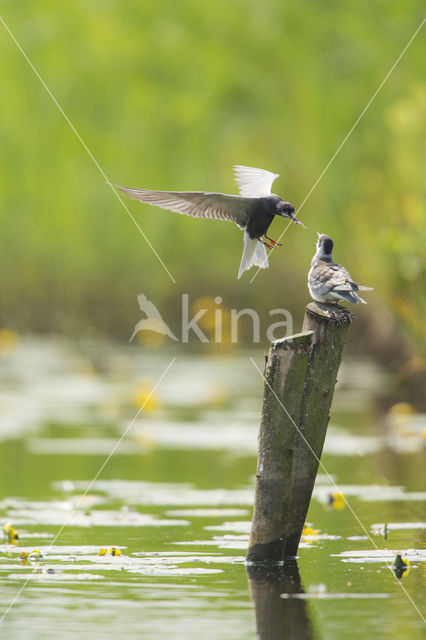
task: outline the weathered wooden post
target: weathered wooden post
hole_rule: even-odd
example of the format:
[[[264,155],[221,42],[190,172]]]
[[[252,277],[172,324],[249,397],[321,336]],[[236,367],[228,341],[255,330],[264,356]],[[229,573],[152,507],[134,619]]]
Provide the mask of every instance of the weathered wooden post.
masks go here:
[[[274,342],[270,349],[266,364],[263,409],[260,431],[255,500],[250,541],[246,559],[250,563],[280,562],[287,556],[296,556],[313,489],[327,429],[330,409],[347,329],[353,317],[345,308],[310,302],[306,309],[302,333]]]

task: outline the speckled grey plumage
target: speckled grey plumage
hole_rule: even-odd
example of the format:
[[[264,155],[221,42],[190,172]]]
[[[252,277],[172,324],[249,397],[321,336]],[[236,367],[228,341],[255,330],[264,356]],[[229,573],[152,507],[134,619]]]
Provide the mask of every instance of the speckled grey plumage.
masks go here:
[[[340,264],[333,262],[332,253],[334,244],[332,239],[328,236],[324,234],[318,234],[317,250],[311,262],[311,268],[308,275],[308,286],[311,296],[315,301],[323,303],[336,303],[340,300],[347,301],[356,304],[360,302],[366,304],[366,301],[358,295],[357,291],[364,290],[372,290],[372,288],[358,285],[354,282],[346,269]]]

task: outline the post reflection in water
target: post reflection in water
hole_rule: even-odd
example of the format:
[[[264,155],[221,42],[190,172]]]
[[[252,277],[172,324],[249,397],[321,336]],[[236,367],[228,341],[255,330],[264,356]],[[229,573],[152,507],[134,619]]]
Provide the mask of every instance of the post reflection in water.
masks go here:
[[[296,559],[288,558],[283,565],[250,565],[246,567],[248,578],[250,596],[254,604],[255,610],[257,635],[262,640],[313,640],[315,636],[312,623],[309,617],[308,602],[303,598],[296,596],[304,593]]]

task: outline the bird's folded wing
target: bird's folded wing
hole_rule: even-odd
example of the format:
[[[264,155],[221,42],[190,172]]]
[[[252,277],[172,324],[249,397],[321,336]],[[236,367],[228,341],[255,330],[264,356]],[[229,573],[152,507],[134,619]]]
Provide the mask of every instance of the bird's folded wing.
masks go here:
[[[246,197],[259,197],[271,195],[273,182],[279,175],[268,171],[256,168],[234,165],[235,179],[240,191],[241,196]]]
[[[352,281],[351,277],[347,270],[342,266],[334,262],[330,267],[330,275],[328,281],[329,287],[336,291],[354,291],[358,290],[358,285]]]
[[[333,290],[340,291],[353,289],[347,286],[350,281],[350,276],[343,267],[334,263],[325,263],[321,261],[317,262],[312,278],[312,279],[316,289],[320,295]]]
[[[209,218],[232,221],[243,227],[247,226],[247,213],[253,203],[251,199],[238,196],[227,195],[218,193],[196,192],[179,192],[157,191],[127,188],[116,185],[119,190],[134,199],[182,214],[202,218]]]

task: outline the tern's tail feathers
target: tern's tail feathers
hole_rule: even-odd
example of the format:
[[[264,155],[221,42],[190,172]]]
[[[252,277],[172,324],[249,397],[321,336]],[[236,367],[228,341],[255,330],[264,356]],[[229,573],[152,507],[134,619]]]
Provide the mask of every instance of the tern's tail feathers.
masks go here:
[[[344,289],[336,290],[336,288],[333,292],[333,298],[336,300],[342,300],[347,301],[353,304],[363,303],[364,305],[368,303],[362,298],[353,290],[348,291]]]
[[[257,238],[252,239],[246,231],[244,233],[244,248],[238,275],[238,280],[244,272],[254,266],[257,266],[264,269],[269,267],[267,252],[263,243],[259,242]]]
[[[358,287],[358,291],[368,291],[375,290],[371,287],[370,287],[359,285]],[[367,303],[361,296],[355,294],[359,301],[364,304],[368,304]]]

